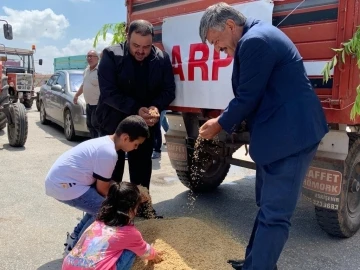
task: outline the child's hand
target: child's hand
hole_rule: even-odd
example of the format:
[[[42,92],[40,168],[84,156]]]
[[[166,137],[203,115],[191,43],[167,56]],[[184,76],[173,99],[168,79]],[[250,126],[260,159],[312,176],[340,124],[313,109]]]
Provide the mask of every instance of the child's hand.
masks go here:
[[[162,255],[164,255],[164,252],[162,251],[157,251],[156,254],[155,258],[152,260],[155,264],[159,263],[163,261]]]

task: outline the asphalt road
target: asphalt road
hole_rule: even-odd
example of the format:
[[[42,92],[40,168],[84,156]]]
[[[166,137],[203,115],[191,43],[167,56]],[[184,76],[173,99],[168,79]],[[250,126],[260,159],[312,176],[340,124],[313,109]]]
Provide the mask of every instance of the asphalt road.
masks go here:
[[[8,270],[47,269],[61,269],[63,245],[67,231],[71,231],[82,213],[58,202],[44,194],[44,178],[51,165],[59,155],[79,142],[68,142],[64,137],[61,129],[54,125],[44,126],[39,123],[39,113],[33,109],[28,111],[29,125],[29,133],[27,142],[24,148],[12,148],[8,145],[6,132],[0,130],[0,208],[0,269]],[[254,194],[254,171],[235,167],[232,168],[226,180],[215,192],[197,197],[193,206],[189,206],[189,192],[177,179],[164,149],[161,160],[153,161],[153,177],[151,189],[154,204],[157,211],[167,217],[190,216],[219,225],[245,246],[250,234],[257,209],[255,205]],[[278,264],[280,269],[292,270],[305,269],[317,270],[360,269],[360,232],[350,239],[339,239],[330,237],[319,228],[316,221],[313,206],[305,200],[301,200],[293,218],[293,225],[288,242]],[[128,174],[123,178],[128,180]]]

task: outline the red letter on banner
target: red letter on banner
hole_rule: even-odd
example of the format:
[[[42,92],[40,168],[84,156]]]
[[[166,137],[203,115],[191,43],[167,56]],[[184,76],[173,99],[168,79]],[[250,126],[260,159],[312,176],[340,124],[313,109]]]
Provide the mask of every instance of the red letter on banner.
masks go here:
[[[212,81],[216,81],[218,80],[219,72],[219,68],[221,67],[225,67],[229,66],[232,61],[233,58],[231,56],[227,56],[227,58],[220,59],[220,53],[215,50],[214,51],[212,73]]]
[[[188,72],[188,80],[190,81],[194,81],[194,69],[197,67],[201,69],[202,79],[204,81],[208,81],[208,67],[206,63],[209,57],[209,49],[207,45],[202,43],[197,43],[199,44],[191,44],[190,47],[189,57]],[[195,59],[195,56],[196,52],[202,52],[203,55],[202,55],[201,59]]]
[[[173,47],[172,52],[172,59],[173,71],[174,75],[179,75],[180,79],[180,81],[184,81],[185,80],[184,73],[182,67],[182,63],[180,50],[180,46],[178,45],[177,45]]]

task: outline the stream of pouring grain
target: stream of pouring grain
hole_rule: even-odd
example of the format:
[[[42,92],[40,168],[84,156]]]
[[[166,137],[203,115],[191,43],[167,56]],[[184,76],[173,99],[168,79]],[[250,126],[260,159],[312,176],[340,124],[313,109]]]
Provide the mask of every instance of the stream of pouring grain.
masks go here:
[[[196,188],[200,183],[200,182],[203,177],[206,168],[209,163],[213,160],[212,156],[206,153],[204,149],[204,144],[206,140],[199,136],[195,142],[194,147],[193,159],[190,171],[190,181],[192,181],[192,186]],[[195,202],[198,197],[191,189],[188,194],[188,201],[187,205],[189,210],[193,211],[195,207]],[[214,145],[218,144],[219,140],[218,136],[215,136],[212,143]]]

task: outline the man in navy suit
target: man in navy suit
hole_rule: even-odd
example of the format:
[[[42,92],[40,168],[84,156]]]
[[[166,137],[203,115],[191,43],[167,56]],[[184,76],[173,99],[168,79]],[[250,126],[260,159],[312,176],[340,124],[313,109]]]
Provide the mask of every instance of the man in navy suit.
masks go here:
[[[321,140],[329,130],[321,104],[307,76],[301,56],[293,43],[282,31],[268,23],[258,20],[248,18],[230,6],[224,3],[218,3],[208,8],[201,19],[199,33],[203,43],[207,41],[214,46],[217,51],[223,51],[234,58],[232,81],[234,96],[225,110],[219,117],[208,120],[200,129],[200,136],[210,140],[222,130],[230,134],[245,120],[250,130],[250,154],[256,165],[256,201],[259,209],[245,255],[245,260],[228,260],[234,269],[269,270],[277,269],[276,263],[288,238],[291,217],[295,209],[305,175]]]

